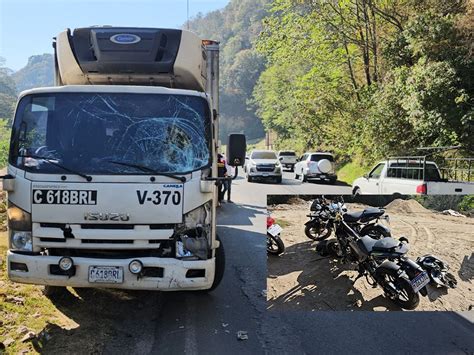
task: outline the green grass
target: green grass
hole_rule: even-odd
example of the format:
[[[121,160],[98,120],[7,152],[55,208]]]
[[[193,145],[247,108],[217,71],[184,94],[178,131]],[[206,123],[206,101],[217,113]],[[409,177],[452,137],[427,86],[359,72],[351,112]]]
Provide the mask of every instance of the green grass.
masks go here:
[[[360,166],[362,165],[352,162],[346,164],[339,169],[337,173],[338,176],[338,180],[351,184],[357,178],[361,177],[365,174],[369,172],[370,168],[368,167]]]

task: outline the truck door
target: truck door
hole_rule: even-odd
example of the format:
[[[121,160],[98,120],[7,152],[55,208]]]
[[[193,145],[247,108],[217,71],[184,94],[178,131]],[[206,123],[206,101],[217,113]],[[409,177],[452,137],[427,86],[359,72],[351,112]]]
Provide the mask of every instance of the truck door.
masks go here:
[[[364,193],[373,194],[379,194],[381,191],[382,186],[381,185],[382,181],[381,176],[385,166],[385,163],[381,163],[372,169],[372,170],[368,175],[368,181],[367,188]]]

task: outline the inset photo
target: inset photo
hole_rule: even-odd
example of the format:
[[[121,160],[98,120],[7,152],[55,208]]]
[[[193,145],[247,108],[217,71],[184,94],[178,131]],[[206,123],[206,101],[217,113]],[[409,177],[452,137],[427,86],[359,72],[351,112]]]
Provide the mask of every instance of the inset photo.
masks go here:
[[[406,310],[429,311],[471,311],[474,304],[473,280],[474,273],[474,196],[401,196],[397,198],[380,195],[355,196],[347,195],[268,195],[267,250],[268,258],[267,291],[268,311],[397,311]]]

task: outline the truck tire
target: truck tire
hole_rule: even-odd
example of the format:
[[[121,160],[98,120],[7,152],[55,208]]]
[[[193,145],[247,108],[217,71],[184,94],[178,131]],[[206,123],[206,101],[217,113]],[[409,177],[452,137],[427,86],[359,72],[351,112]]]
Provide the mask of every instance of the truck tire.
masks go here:
[[[355,187],[353,190],[353,196],[357,196],[361,195],[361,191],[359,187]]]
[[[249,182],[253,182],[253,178],[249,175],[247,175],[247,181]]]
[[[42,291],[43,295],[44,295],[49,298],[53,297],[59,297],[63,296],[68,292],[66,287],[62,286],[55,286],[45,285]]]
[[[206,290],[207,291],[212,291],[219,286],[220,283],[224,275],[225,267],[225,252],[224,247],[222,242],[218,236],[216,236],[216,239],[219,240],[220,244],[219,248],[216,249],[215,256],[215,275],[213,283],[210,289]]]
[[[276,183],[280,184],[281,182],[282,184],[282,177],[281,176],[276,178]]]
[[[290,172],[294,172],[294,165],[291,165],[290,168]]]

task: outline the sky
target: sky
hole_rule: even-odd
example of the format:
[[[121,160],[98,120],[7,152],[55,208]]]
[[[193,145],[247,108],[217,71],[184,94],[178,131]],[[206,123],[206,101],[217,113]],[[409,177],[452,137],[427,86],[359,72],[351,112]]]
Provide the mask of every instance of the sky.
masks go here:
[[[52,37],[67,28],[87,27],[93,25],[106,25],[140,27],[179,28],[187,21],[187,0],[0,0],[0,56],[6,60],[6,66],[16,71],[26,65],[29,56],[37,54],[52,53]],[[200,12],[205,13],[225,7],[230,0],[189,0],[189,13],[191,18]]]

